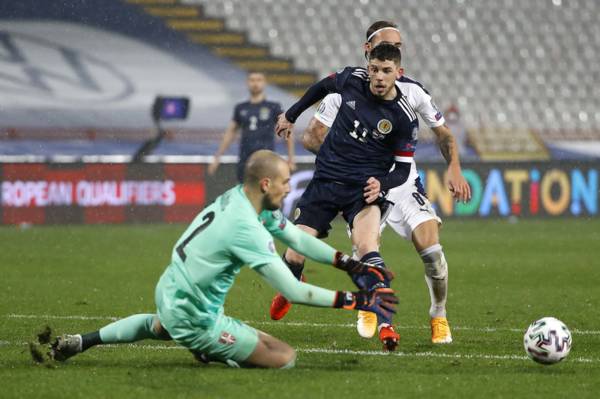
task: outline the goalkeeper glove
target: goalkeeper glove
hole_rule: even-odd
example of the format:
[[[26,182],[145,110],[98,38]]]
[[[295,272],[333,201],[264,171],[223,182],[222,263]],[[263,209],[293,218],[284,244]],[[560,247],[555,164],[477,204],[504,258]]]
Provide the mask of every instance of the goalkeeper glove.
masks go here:
[[[368,279],[386,283],[385,285],[389,286],[390,281],[394,279],[394,275],[390,270],[367,263],[356,260],[349,256],[338,251],[335,256],[333,265],[337,268],[345,271],[352,276],[355,275],[364,275],[370,278]]]
[[[396,313],[396,305],[399,301],[394,292],[391,288],[379,288],[369,291],[360,290],[356,292],[342,291],[338,291],[334,305],[335,308],[353,309],[366,311],[375,313],[386,319],[391,319],[393,314]]]

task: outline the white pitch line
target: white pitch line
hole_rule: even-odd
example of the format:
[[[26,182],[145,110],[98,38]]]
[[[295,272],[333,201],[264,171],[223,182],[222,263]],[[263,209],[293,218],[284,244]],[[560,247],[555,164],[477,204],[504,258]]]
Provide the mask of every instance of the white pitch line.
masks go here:
[[[412,353],[408,352],[394,352],[390,353],[386,352],[370,351],[364,351],[316,348],[295,348],[299,352],[329,354],[343,354],[367,356],[386,356],[409,357],[430,357],[437,358],[460,359],[475,359],[498,360],[525,360],[530,359],[526,356],[514,355],[492,355],[476,353],[471,354],[449,353],[438,353],[429,351],[425,352],[416,352]],[[600,359],[577,357],[575,358],[569,358],[569,361],[573,361],[583,363],[599,363]]]
[[[254,325],[278,326],[293,327],[311,327],[334,328],[355,328],[355,324],[351,323],[325,323],[269,321],[261,321],[245,320],[242,322]],[[115,316],[93,316],[71,315],[62,316],[58,315],[36,315],[14,314],[6,314],[1,317],[21,319],[60,320],[108,320],[113,321],[123,318]],[[452,326],[452,330],[457,330],[472,331],[488,333],[503,332],[503,331],[524,333],[527,328],[485,327],[457,326]],[[576,335],[600,335],[600,330],[589,330],[571,329],[570,331]],[[413,325],[400,325],[396,328],[410,330],[429,329],[430,327],[426,325],[417,326]]]
[[[120,317],[112,316],[92,316],[70,315],[63,316],[59,315],[35,315],[13,314],[7,314],[2,316],[7,318],[28,319],[45,319],[68,320],[110,320],[112,321],[120,319]]]
[[[366,356],[387,357],[420,358],[433,358],[456,359],[469,360],[473,359],[494,360],[509,360],[521,361],[530,359],[526,356],[510,354],[504,355],[494,355],[478,353],[465,354],[457,353],[438,353],[430,351],[422,352],[391,352],[375,351],[340,349],[315,348],[296,348],[296,352],[312,354],[341,355]],[[186,348],[174,345],[150,345],[128,344],[109,344],[98,346],[97,349],[103,349],[125,347],[133,349],[161,351],[180,350],[187,350]],[[579,357],[570,357],[567,361],[579,363],[600,363],[600,359]],[[26,342],[18,342],[0,341],[0,346],[24,346],[29,344]]]
[[[323,327],[346,328],[355,328],[355,323],[340,323],[336,324],[330,323],[317,323],[295,322],[263,321],[253,321],[249,320],[244,322],[249,324],[260,325],[280,325],[296,327]],[[494,327],[480,327],[458,326],[452,326],[452,330],[456,330],[473,331],[491,333],[504,331],[524,333],[528,328],[516,328]],[[418,326],[414,325],[404,325],[400,324],[394,327],[400,329],[416,330],[423,329],[429,330],[431,326],[425,325]],[[600,335],[600,330],[588,330],[570,329],[570,331],[578,335]]]

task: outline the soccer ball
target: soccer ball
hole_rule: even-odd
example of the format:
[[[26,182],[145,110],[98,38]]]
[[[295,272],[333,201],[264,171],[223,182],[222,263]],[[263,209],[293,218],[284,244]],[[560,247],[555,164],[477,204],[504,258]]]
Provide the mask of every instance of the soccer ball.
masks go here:
[[[570,351],[572,343],[572,336],[569,330],[563,322],[553,317],[544,317],[532,323],[529,327],[524,336],[524,348],[530,358],[539,363],[547,365],[554,364],[559,362],[566,358]]]

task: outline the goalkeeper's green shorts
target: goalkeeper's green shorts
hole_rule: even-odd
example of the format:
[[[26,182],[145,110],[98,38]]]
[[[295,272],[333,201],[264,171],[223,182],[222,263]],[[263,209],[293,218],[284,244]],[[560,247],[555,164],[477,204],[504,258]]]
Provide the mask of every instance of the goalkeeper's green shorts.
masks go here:
[[[176,295],[173,282],[163,276],[156,287],[155,295],[158,316],[162,325],[169,333],[175,342],[191,350],[200,352],[208,355],[210,359],[222,361],[233,360],[238,363],[246,360],[254,351],[258,343],[258,334],[257,330],[234,318],[225,315],[222,311],[214,315],[201,312],[187,300]]]

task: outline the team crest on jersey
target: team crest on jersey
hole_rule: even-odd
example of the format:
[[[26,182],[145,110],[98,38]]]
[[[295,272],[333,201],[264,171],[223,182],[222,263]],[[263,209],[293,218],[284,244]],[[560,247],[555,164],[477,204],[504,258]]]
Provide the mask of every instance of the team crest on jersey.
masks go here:
[[[221,344],[230,345],[234,344],[236,341],[236,337],[231,334],[223,330],[219,338],[219,341]]]
[[[285,218],[280,210],[276,210],[278,211],[273,211],[272,214],[274,219],[279,220],[279,222],[278,226],[280,230],[283,230],[285,228],[287,221],[287,219]]]
[[[381,134],[385,135],[389,134],[392,130],[393,126],[391,122],[390,121],[386,119],[381,119],[377,124],[377,129]]]
[[[296,208],[294,212],[294,221],[295,221],[299,218],[301,214],[301,210],[298,208]]]
[[[270,119],[270,117],[271,113],[269,108],[267,107],[261,107],[259,111],[259,119],[262,120],[266,120]]]

